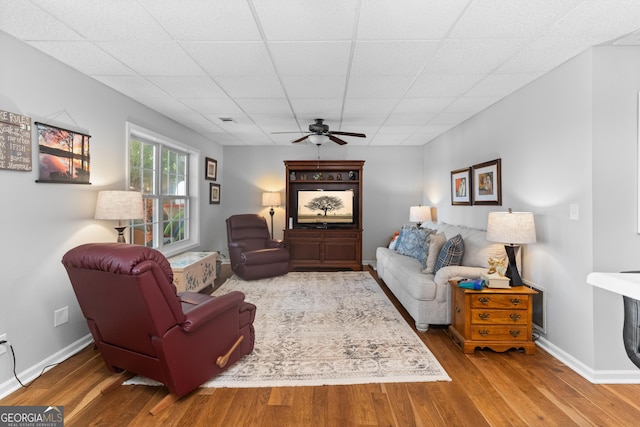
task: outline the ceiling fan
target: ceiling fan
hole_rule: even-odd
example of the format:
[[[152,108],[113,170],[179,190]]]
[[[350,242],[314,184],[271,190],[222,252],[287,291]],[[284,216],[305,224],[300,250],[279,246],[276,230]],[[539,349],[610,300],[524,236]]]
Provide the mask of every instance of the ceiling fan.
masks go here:
[[[358,133],[335,131],[330,131],[329,126],[323,123],[324,119],[317,118],[314,123],[309,125],[309,130],[308,134],[296,140],[292,141],[292,143],[297,143],[303,141],[308,138],[313,143],[319,146],[323,144],[328,139],[340,145],[348,144],[347,142],[335,136],[335,135],[339,135],[357,137],[365,138],[367,136],[362,133]],[[273,134],[292,133],[301,133],[296,131],[294,132],[273,132]]]

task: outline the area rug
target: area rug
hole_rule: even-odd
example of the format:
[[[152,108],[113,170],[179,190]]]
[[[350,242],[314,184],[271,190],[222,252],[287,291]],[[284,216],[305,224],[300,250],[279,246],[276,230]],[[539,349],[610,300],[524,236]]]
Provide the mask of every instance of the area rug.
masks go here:
[[[246,295],[246,300],[258,306],[255,321],[256,338],[254,351],[201,387],[230,387],[234,388],[335,385],[376,383],[450,381],[449,377],[435,357],[401,316],[369,273],[365,272],[291,272],[286,275],[274,278],[252,281],[244,281],[234,276],[215,291],[214,296],[240,290]],[[158,384],[141,377],[135,377],[125,384]]]

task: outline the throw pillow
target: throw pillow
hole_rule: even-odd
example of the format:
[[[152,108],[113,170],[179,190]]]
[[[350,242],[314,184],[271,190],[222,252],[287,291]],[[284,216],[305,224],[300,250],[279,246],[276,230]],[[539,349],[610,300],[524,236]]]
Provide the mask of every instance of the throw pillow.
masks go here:
[[[411,228],[413,229],[408,229],[401,233],[402,239],[396,244],[396,252],[402,255],[408,256],[417,259],[422,264],[423,268],[426,267],[426,249],[425,241],[430,232],[429,230],[420,228]]]
[[[436,273],[440,268],[451,265],[461,265],[464,252],[464,242],[462,236],[458,234],[447,241],[442,248],[440,252],[435,266],[434,273]]]
[[[429,235],[428,240],[429,238],[429,245],[427,253],[426,266],[422,271],[423,273],[428,274],[433,274],[435,271],[435,266],[440,252],[447,240],[444,233],[435,234],[435,230],[434,233]]]
[[[396,253],[401,245],[401,243],[404,235],[411,230],[416,228],[414,225],[410,224],[406,224],[401,226],[399,234],[397,238],[396,239],[395,249]]]

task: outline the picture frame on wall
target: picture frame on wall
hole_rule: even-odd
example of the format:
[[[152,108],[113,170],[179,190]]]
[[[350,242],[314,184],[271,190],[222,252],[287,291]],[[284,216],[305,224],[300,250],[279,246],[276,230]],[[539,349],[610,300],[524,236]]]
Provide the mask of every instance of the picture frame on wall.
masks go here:
[[[215,181],[217,178],[217,160],[210,158],[206,157],[205,160],[205,179]]]
[[[39,177],[36,182],[45,183],[90,184],[90,135],[35,121],[37,131],[39,154]]]
[[[210,198],[209,203],[212,204],[220,204],[220,190],[221,192],[220,184],[210,183]]]
[[[451,201],[452,205],[471,205],[471,168],[467,167],[462,169],[455,170],[451,172]]]
[[[473,194],[473,205],[502,205],[501,194],[501,159],[494,160],[482,163],[472,166]]]

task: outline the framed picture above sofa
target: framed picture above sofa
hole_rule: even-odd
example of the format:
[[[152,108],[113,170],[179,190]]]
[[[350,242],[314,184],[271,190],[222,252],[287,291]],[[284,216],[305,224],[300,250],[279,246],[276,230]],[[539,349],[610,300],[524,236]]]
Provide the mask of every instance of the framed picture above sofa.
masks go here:
[[[451,172],[451,199],[452,205],[471,205],[471,168],[463,168]]]
[[[497,159],[472,166],[473,200],[473,205],[502,205],[501,196],[501,159]]]

